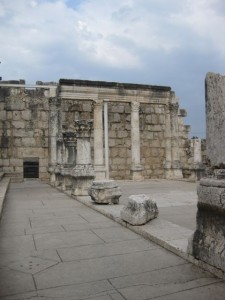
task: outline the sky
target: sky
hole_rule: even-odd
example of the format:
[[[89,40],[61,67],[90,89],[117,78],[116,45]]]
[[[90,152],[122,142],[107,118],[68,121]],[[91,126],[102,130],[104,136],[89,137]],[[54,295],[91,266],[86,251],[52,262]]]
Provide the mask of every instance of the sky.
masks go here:
[[[3,80],[15,80],[24,79],[27,84],[33,84],[37,81],[57,81],[61,78],[96,80],[170,86],[180,100],[180,108],[185,108],[189,114],[184,121],[186,125],[191,125],[190,137],[197,136],[201,138],[205,138],[205,77],[208,71],[225,75],[225,0],[219,0],[0,0],[0,74]]]

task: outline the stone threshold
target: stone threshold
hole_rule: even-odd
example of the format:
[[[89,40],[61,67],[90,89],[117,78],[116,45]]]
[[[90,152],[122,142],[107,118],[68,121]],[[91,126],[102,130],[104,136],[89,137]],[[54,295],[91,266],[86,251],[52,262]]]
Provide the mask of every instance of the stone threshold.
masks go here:
[[[211,273],[217,277],[225,280],[225,273],[222,271],[202,261],[196,259],[191,255],[187,253],[188,241],[193,235],[194,231],[180,226],[168,221],[160,219],[160,210],[159,213],[159,217],[155,219],[144,225],[138,226],[133,226],[123,221],[120,217],[120,212],[124,205],[107,205],[97,204],[93,202],[89,196],[80,196],[74,198],[83,204],[113,220],[123,226],[138,234],[147,239],[168,250],[191,263]],[[67,195],[71,196],[70,194]]]
[[[10,178],[8,177],[4,177],[4,173],[0,173],[0,221],[1,219],[1,218],[3,210],[4,203],[6,196],[7,191],[9,186],[10,180]]]

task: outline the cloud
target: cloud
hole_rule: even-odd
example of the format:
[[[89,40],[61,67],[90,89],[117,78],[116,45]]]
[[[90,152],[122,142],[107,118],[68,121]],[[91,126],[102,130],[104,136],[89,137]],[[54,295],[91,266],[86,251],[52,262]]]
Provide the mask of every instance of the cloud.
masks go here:
[[[1,0],[0,7],[0,44],[1,76],[5,79],[18,79],[23,78],[31,84],[37,80],[56,81],[61,77],[144,83],[163,85],[171,85],[181,99],[182,106],[200,110],[202,120],[204,112],[204,78],[207,71],[222,72],[225,61],[225,4],[224,0],[99,0]]]

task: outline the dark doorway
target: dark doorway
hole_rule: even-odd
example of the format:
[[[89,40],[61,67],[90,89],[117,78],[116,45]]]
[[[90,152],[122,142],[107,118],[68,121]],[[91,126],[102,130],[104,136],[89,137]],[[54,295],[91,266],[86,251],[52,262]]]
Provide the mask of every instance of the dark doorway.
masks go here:
[[[39,159],[37,158],[32,158],[28,159],[24,159],[23,166],[24,174],[24,178],[39,178]]]

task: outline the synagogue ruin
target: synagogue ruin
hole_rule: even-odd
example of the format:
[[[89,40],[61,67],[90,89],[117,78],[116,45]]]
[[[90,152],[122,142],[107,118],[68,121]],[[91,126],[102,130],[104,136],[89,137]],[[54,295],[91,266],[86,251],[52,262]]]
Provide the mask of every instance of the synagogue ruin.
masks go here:
[[[130,179],[134,180],[164,178],[169,179],[180,179],[185,178],[191,180],[199,179],[203,171],[202,164],[202,155],[204,151],[204,142],[197,138],[189,139],[188,134],[190,126],[184,125],[183,119],[186,115],[186,111],[180,108],[178,99],[170,87],[122,83],[80,80],[60,79],[58,83],[47,82],[49,83],[38,82],[33,86],[26,85],[24,81],[0,81],[0,169],[14,181],[21,181],[25,178],[39,178],[65,190],[73,188],[72,194],[79,194],[79,179],[85,174],[88,186],[94,179]]]

